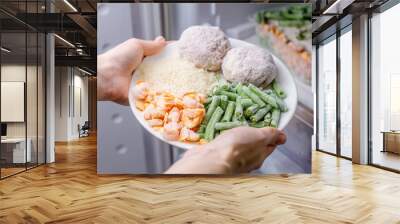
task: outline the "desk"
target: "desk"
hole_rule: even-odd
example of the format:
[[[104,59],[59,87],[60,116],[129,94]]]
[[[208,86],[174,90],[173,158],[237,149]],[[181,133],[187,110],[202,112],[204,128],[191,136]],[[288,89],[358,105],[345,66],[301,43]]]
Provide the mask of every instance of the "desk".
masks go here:
[[[29,144],[25,144],[25,138],[4,138],[6,139],[1,139],[2,151],[1,153],[2,159],[5,159],[7,163],[20,163],[31,162],[31,145],[32,143],[30,138],[27,138],[27,143]],[[26,150],[25,152],[25,145],[27,145]],[[27,161],[24,160],[27,158]]]
[[[383,134],[383,148],[382,152],[390,152],[398,154],[400,154],[400,131],[384,131],[380,132]]]

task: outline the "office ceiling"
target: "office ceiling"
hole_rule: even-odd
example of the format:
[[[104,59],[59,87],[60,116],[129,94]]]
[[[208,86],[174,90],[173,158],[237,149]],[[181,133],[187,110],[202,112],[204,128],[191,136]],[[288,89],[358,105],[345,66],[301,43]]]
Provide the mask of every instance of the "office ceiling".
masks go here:
[[[92,71],[96,71],[96,31],[97,25],[96,4],[99,2],[115,2],[111,0],[68,0],[67,2],[63,0],[48,0],[52,9],[52,13],[48,13],[50,9],[46,9],[45,0],[24,1],[12,0],[0,0],[0,23],[3,34],[2,40],[2,45],[12,49],[14,53],[8,54],[25,55],[25,41],[23,34],[28,27],[28,30],[38,30],[41,32],[53,32],[74,45],[74,47],[59,38],[55,39],[56,49],[56,63],[59,65],[68,65],[85,66]],[[335,33],[338,28],[345,26],[351,23],[352,17],[357,16],[361,13],[378,7],[389,0],[306,0],[304,1],[294,0],[290,2],[300,2],[311,3],[313,8],[312,29],[314,44]],[[28,55],[35,52],[35,44],[29,42],[31,38],[28,38]]]
[[[14,10],[12,11],[27,12],[32,12],[37,13],[35,12],[43,13],[46,11],[46,7],[45,0],[2,0],[0,4],[1,7],[5,7]],[[97,0],[68,0],[68,2],[80,12],[96,12],[96,8]],[[75,11],[62,0],[48,0],[46,1],[51,2],[54,12],[71,12]]]
[[[341,29],[350,24],[351,24],[353,17],[356,17],[362,14],[375,9],[379,7],[390,0],[309,0],[308,2],[312,3],[313,11],[312,26],[313,44],[318,43],[323,40],[335,33],[337,29]]]
[[[2,62],[13,63],[25,63],[26,60],[30,64],[36,64],[37,60],[37,57],[44,57],[44,42],[38,42],[38,40],[43,40],[44,34],[28,33],[25,37],[25,33],[2,33],[1,36],[2,47],[3,47],[11,51],[7,52],[2,51]]]
[[[61,38],[56,37],[55,40],[56,65],[69,66],[78,66],[92,73],[96,72],[96,38],[97,16],[96,8],[97,0],[70,0],[66,1],[60,0],[48,0],[47,9],[46,8],[45,0],[24,1],[12,0],[0,0],[0,24],[2,32],[2,45],[12,51],[8,53],[2,51],[3,60],[6,58],[16,60],[22,60],[26,52],[28,60],[36,56],[37,46],[35,35],[28,34],[31,32],[38,32],[42,33],[46,32],[55,33]],[[25,32],[28,32],[27,39],[25,41]],[[44,47],[39,43],[39,48]],[[52,13],[49,13],[50,9]]]

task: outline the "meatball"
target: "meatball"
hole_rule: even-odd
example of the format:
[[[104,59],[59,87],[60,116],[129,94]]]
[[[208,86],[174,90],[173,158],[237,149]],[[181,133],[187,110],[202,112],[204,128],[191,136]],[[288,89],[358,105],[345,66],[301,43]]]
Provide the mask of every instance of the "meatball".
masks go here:
[[[180,53],[181,57],[193,63],[198,67],[207,70],[212,71],[216,71],[220,70],[223,58],[231,46],[229,41],[225,35],[222,30],[217,27],[207,26],[191,26],[182,33],[178,43]]]
[[[225,79],[232,82],[237,83],[250,83],[256,86],[259,86],[263,84],[268,84],[272,82],[276,77],[278,72],[272,56],[264,49],[258,47],[252,46],[247,47],[236,47],[229,50],[223,60],[222,68],[222,72]]]

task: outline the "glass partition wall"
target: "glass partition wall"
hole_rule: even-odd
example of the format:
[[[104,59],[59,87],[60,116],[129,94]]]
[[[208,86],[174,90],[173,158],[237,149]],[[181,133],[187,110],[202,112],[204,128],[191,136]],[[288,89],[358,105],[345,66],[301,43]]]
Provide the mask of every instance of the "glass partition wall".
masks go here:
[[[352,71],[352,43],[351,24],[332,36],[321,42],[317,47],[316,61],[317,63],[317,120],[317,150],[349,159],[352,157],[352,150],[351,146],[352,138]]]
[[[37,30],[19,21],[11,15],[0,11],[0,44],[1,48],[0,67],[1,96],[0,99],[1,142],[0,147],[0,179],[4,178],[37,166],[41,164],[45,163],[45,69],[45,35]],[[18,4],[19,8],[26,12],[34,12],[39,9],[37,1],[31,2],[27,5],[25,1],[20,1]]]
[[[1,57],[1,103],[0,107],[1,113],[1,127],[2,131],[0,148],[1,152],[1,177],[7,176],[26,170],[26,158],[30,156],[30,150],[26,151],[27,146],[26,129],[26,108],[25,104],[26,82],[26,32],[20,32],[6,33],[2,32],[1,37],[2,54]]]

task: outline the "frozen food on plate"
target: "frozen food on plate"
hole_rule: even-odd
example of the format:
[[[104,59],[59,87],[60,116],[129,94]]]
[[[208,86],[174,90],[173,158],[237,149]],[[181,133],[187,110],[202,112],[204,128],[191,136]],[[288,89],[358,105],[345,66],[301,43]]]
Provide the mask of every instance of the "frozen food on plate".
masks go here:
[[[132,93],[135,98],[135,105],[137,109],[143,112],[143,116],[150,126],[157,130],[162,132],[165,139],[173,141],[183,141],[196,142],[200,140],[200,136],[196,133],[205,115],[205,110],[203,104],[205,101],[205,96],[201,94],[193,92],[186,93],[179,97],[172,94],[166,91],[158,92],[151,90],[148,84],[142,81],[137,81],[133,89]]]
[[[194,91],[199,93],[206,94],[210,91],[213,85],[217,82],[218,72],[207,71],[204,69],[196,67],[192,62],[185,60],[180,56],[179,51],[176,47],[176,43],[167,46],[168,52],[161,52],[165,54],[165,57],[156,57],[160,55],[146,58],[138,68],[134,78],[146,82],[153,89],[159,91],[166,91],[176,95],[181,95],[185,93]],[[174,46],[174,48],[170,50],[170,46]],[[157,58],[157,61],[152,59]]]
[[[180,55],[187,60],[195,64],[198,68],[203,68],[210,71],[216,71],[220,70],[223,58],[231,46],[229,41],[222,30],[217,27],[207,26],[191,26],[182,33],[178,43],[179,45]]]
[[[238,40],[226,38],[224,33],[219,28],[195,26],[184,31],[179,41],[168,45],[160,54],[145,58],[143,62],[135,72],[132,81],[129,96],[131,107],[135,115],[144,127],[154,135],[170,143],[177,142],[202,144],[212,140],[223,131],[240,126],[263,127],[280,127],[280,119],[291,110],[289,118],[285,117],[285,125],[292,115],[295,108],[297,96],[293,81],[288,71],[280,61],[275,61],[273,56],[266,50]],[[282,86],[283,79],[290,84],[292,90],[288,91],[288,85]],[[195,34],[202,37],[200,42],[195,38]],[[182,42],[190,40],[190,44]],[[196,52],[200,55],[190,55]],[[191,38],[183,37],[187,35]]]
[[[209,95],[208,99],[205,101],[206,115],[198,131],[201,137],[210,142],[217,135],[222,131],[241,126],[248,126],[260,128],[269,126],[272,127],[278,127],[278,125],[281,114],[287,112],[288,108],[284,100],[286,98],[286,94],[279,85],[274,80],[269,87],[264,89],[258,87],[252,84],[244,84],[240,83],[236,84],[226,83],[215,86],[213,90]]]
[[[250,83],[259,86],[263,84],[269,84],[274,80],[277,75],[277,69],[273,60],[272,56],[264,49],[258,47],[252,46],[247,46],[243,47],[237,47],[229,50],[223,61],[222,68],[223,77],[228,81],[238,83]]]

